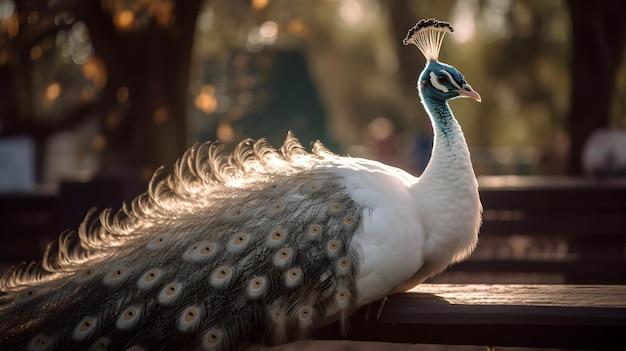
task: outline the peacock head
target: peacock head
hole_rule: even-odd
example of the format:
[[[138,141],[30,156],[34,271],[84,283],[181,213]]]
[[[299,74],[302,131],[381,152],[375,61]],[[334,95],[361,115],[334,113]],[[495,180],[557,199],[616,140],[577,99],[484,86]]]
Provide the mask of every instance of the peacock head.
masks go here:
[[[433,101],[444,102],[448,100],[460,97],[468,97],[480,102],[482,97],[475,91],[471,87],[460,72],[452,66],[438,61],[438,57],[440,49],[445,33],[455,31],[449,23],[431,19],[420,21],[408,31],[407,35],[403,42],[405,45],[412,44],[416,45],[425,57],[427,61],[426,67],[422,72],[419,78],[418,87],[420,95],[424,101]]]
[[[418,88],[422,99],[426,100],[445,101],[460,97],[468,97],[480,102],[482,97],[469,85],[461,73],[457,69],[450,65],[433,60],[429,60],[425,68],[421,73],[418,84]]]

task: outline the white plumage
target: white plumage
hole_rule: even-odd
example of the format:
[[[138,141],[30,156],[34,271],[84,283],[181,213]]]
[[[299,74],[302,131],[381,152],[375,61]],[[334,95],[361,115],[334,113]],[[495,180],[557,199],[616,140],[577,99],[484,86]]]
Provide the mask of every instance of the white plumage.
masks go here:
[[[31,350],[73,349],[126,349],[136,346],[146,349],[191,349],[220,350],[239,349],[255,343],[275,344],[306,336],[311,329],[348,316],[354,309],[421,282],[469,255],[477,242],[481,208],[467,145],[446,101],[462,95],[481,100],[457,70],[436,60],[443,33],[453,29],[443,21],[420,21],[409,33],[406,41],[416,44],[429,60],[419,81],[420,95],[433,123],[436,138],[431,161],[420,179],[396,168],[372,161],[334,155],[317,142],[309,154],[290,133],[279,152],[262,141],[244,140],[231,154],[224,154],[218,145],[208,143],[189,149],[165,178],[158,171],[146,192],[116,214],[106,210],[95,220],[88,215],[75,234],[67,232],[49,247],[41,263],[14,267],[0,281],[0,347],[4,349],[23,348]]]

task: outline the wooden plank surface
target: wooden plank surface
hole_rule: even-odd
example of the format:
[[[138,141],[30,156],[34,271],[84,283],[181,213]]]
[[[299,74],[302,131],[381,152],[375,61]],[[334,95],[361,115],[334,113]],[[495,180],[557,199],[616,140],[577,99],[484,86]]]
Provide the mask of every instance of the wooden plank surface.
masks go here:
[[[449,304],[460,305],[495,305],[528,306],[597,307],[618,308],[626,310],[626,285],[612,285],[608,286],[600,285],[499,285],[477,284],[473,285],[457,284],[421,284],[409,291],[408,295],[415,293],[431,294],[443,299]]]
[[[622,178],[602,178],[580,177],[556,176],[528,176],[506,175],[499,175],[497,176],[481,176],[477,177],[479,185],[481,189],[490,190],[494,189],[501,190],[515,190],[519,189],[532,190],[559,189],[579,189],[626,188],[626,179]]]
[[[377,304],[361,310],[351,319],[352,327],[347,339],[390,342],[504,346],[609,350],[626,349],[626,286],[546,285],[457,285],[423,284],[407,293],[390,296],[381,311],[380,317],[376,318]],[[333,326],[326,328],[324,332],[333,331]]]

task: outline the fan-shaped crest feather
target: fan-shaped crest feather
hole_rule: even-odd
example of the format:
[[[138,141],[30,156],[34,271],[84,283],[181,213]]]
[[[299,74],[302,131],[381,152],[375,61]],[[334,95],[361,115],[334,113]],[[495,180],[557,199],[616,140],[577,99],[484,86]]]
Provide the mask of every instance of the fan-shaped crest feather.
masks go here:
[[[109,209],[104,209],[96,219],[92,218],[96,210],[90,210],[78,229],[78,235],[70,231],[63,233],[57,241],[48,245],[42,261],[22,264],[11,268],[0,279],[0,291],[16,291],[79,271],[88,265],[98,262],[112,254],[112,248],[120,247],[141,239],[136,233],[146,236],[147,231],[141,230],[207,206],[219,199],[238,196],[237,189],[242,189],[252,184],[258,185],[271,180],[272,176],[285,175],[313,167],[325,158],[335,156],[320,143],[316,142],[311,153],[307,152],[290,131],[279,152],[263,139],[256,141],[250,139],[242,141],[231,154],[225,153],[222,144],[209,142],[193,146],[176,162],[172,173],[164,175],[162,166],[154,173],[146,193],[140,195],[128,205],[124,203],[118,212],[114,213]]]
[[[403,41],[403,45],[415,44],[427,60],[438,60],[439,53],[445,33],[455,31],[449,23],[432,19],[427,20],[421,20],[413,27],[409,30],[406,37]]]

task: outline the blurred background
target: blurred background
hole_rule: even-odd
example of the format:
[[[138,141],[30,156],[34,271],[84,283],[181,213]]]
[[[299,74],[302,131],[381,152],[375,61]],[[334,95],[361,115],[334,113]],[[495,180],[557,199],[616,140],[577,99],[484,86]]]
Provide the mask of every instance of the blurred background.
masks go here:
[[[402,46],[403,35],[418,19],[433,17],[451,22],[457,30],[445,40],[440,58],[458,68],[483,98],[481,105],[468,101],[453,101],[453,109],[464,129],[478,175],[520,174],[579,175],[583,173],[581,150],[591,134],[598,129],[623,130],[626,125],[626,63],[623,51],[626,40],[623,5],[619,0],[585,1],[437,0],[297,0],[113,0],[91,1],[65,0],[0,1],[0,189],[24,190],[36,184],[53,184],[68,180],[89,180],[99,176],[116,176],[144,184],[159,165],[171,166],[187,147],[196,142],[217,139],[230,145],[246,137],[264,137],[278,147],[289,129],[306,145],[319,138],[334,152],[377,159],[419,175],[428,160],[432,139],[431,127],[415,92],[415,81],[425,62],[416,48]]]

